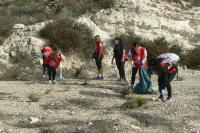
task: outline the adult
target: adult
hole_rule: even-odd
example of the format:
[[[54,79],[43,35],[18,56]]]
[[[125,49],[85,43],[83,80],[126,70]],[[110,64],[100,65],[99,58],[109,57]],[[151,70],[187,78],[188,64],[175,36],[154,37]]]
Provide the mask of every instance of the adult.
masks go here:
[[[160,54],[156,59],[156,62],[154,66],[154,67],[158,74],[158,78],[159,92],[160,94],[159,99],[161,99],[163,101],[172,101],[172,91],[171,82],[174,78],[178,71],[178,66],[177,68],[178,63],[180,60],[179,56],[173,53],[162,53],[164,54]],[[164,93],[163,92],[166,87],[167,89],[168,96],[165,100],[164,95]]]
[[[95,57],[94,58],[96,63],[98,74],[96,78],[98,80],[103,80],[104,79],[103,74],[102,61],[104,57],[104,45],[102,41],[100,36],[98,35],[96,35],[95,38],[96,43],[95,52],[94,51]]]
[[[145,48],[141,46],[141,42],[140,41],[136,41],[133,43],[133,47],[130,48],[129,53],[130,58],[131,56],[132,64],[132,69],[131,84],[132,88],[134,88],[134,85],[137,71],[142,68],[142,69],[146,69],[148,68],[147,61],[147,52]]]
[[[113,51],[114,54],[111,62],[112,66],[113,64],[114,59],[115,59],[117,67],[117,68],[119,72],[120,79],[118,80],[127,82],[125,72],[124,65],[125,67],[125,51],[126,53],[125,48],[125,46],[122,41],[120,37],[116,37],[114,40],[114,46],[115,44]]]

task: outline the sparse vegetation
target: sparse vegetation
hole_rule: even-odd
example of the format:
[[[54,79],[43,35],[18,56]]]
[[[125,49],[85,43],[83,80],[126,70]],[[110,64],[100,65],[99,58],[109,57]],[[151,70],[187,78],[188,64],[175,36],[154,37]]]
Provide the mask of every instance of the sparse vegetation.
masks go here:
[[[129,87],[125,87],[123,91],[121,91],[121,95],[124,97],[131,94],[131,91]]]
[[[38,102],[39,101],[41,97],[36,94],[31,94],[27,97],[29,98],[29,102]]]
[[[181,76],[180,78],[180,76],[175,80],[179,81],[183,81],[184,79],[185,78]]]
[[[123,106],[124,109],[134,109],[140,107],[145,104],[149,101],[151,101],[151,99],[147,98],[146,98],[139,96],[140,97],[135,97],[132,99],[127,101]]]
[[[195,69],[200,68],[200,46],[197,46],[197,47],[193,49],[188,51],[183,55],[182,60],[182,64],[185,65],[190,68],[197,68]]]
[[[50,94],[51,93],[51,89],[47,89],[45,92],[45,94]]]
[[[52,42],[51,46],[53,47],[57,47],[59,48],[66,53],[67,52],[72,51],[84,53],[85,53],[86,56],[89,50],[90,52],[93,48],[93,40],[92,33],[89,29],[89,28],[84,25],[78,24],[73,21],[74,20],[68,19],[58,19],[53,22],[49,23],[45,28],[40,31],[40,35],[45,38],[48,39]]]
[[[107,9],[113,7],[114,7],[115,3],[115,0],[61,0],[62,4],[61,3],[62,7],[62,8],[66,8],[67,10],[72,12],[72,14],[77,16],[78,14],[78,16],[88,12],[90,12],[94,13],[99,10],[103,9]]]
[[[19,67],[13,66],[7,69],[6,70],[3,74],[2,78],[4,79],[2,80],[15,80],[19,77],[21,76],[22,72],[22,71]]]
[[[15,56],[10,58],[10,62],[14,64],[17,64],[22,67],[33,67],[34,65],[34,64],[30,55],[24,52],[18,51],[16,51],[16,55]]]

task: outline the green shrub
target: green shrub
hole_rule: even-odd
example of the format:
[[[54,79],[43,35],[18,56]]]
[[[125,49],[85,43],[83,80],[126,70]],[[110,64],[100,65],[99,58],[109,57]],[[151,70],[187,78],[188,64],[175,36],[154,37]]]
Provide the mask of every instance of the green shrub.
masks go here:
[[[107,9],[113,7],[115,4],[115,0],[61,0],[62,2],[63,7],[68,9],[74,13],[76,15],[81,15],[87,12],[91,12],[94,13],[102,9]]]
[[[199,68],[200,68],[200,46],[197,46],[197,47],[193,49],[186,52],[182,57],[181,64],[185,65],[190,68],[196,68],[194,69]]]
[[[130,88],[126,87],[126,89],[125,87],[123,91],[121,91],[121,95],[124,97],[131,94],[131,92]]]
[[[5,74],[4,72],[2,78],[6,80],[16,80],[19,76],[20,78],[21,73],[22,75],[22,70],[15,66],[8,68],[5,72]]]
[[[124,109],[134,109],[140,107],[145,104],[149,101],[151,101],[151,99],[142,97],[136,97],[126,102],[123,106]]]
[[[73,20],[69,19],[59,19],[47,24],[47,26],[40,31],[41,38],[42,37],[43,37],[49,40],[50,40],[52,48],[53,47],[57,47],[61,49],[62,51],[66,53],[70,51],[73,51],[86,54],[86,56],[89,51],[91,53],[95,46],[94,45],[92,33],[89,28],[84,25],[75,23]]]
[[[200,6],[200,1],[198,0],[192,0],[192,5],[195,6]]]
[[[31,94],[27,97],[29,98],[29,102],[38,102],[40,100],[40,96],[39,96],[36,94]]]

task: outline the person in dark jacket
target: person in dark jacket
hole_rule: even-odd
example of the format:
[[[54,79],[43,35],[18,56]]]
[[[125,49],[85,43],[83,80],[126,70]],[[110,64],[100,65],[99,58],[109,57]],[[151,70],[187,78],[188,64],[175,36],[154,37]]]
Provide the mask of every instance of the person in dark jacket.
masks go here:
[[[115,44],[113,51],[114,54],[112,59],[111,64],[113,64],[114,59],[115,59],[117,67],[117,68],[119,72],[120,79],[118,80],[123,81],[127,82],[125,72],[125,67],[124,69],[125,63],[125,57],[124,59],[125,55],[125,46],[122,42],[121,38],[120,37],[116,37],[114,40],[114,46]]]

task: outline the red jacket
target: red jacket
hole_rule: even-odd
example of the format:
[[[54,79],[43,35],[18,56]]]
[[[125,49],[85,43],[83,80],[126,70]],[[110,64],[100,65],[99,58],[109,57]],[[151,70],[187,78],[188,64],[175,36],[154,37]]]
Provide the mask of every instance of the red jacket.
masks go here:
[[[95,52],[98,54],[100,54],[100,58],[103,59],[104,57],[104,47],[103,42],[99,41],[101,42],[96,42],[96,47]]]
[[[169,74],[173,74],[171,73],[177,72],[177,68],[172,66],[172,67],[167,70],[168,75]],[[169,67],[171,65],[168,63],[163,63],[162,62],[161,67]]]
[[[62,56],[59,54],[56,58],[55,55],[56,57],[55,53],[53,53],[46,59],[46,63],[50,65],[50,66],[54,68],[58,68],[58,66],[59,66],[62,59]]]
[[[136,52],[134,47],[130,49],[131,54],[131,58],[133,62],[133,64],[136,68],[140,68],[142,66],[141,62],[146,58],[148,58],[146,56],[148,55],[145,55],[146,49],[143,47],[142,46],[138,52]],[[143,67],[146,68],[148,67],[147,60],[145,60],[144,64],[143,62]]]

